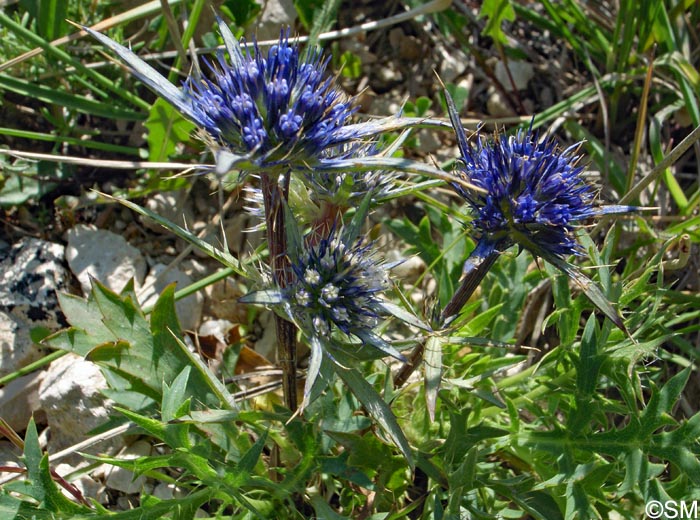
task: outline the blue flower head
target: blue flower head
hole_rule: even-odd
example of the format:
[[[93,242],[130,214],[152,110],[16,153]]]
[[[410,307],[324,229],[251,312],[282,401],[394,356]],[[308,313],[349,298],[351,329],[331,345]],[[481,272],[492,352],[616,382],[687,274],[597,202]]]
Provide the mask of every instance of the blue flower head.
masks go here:
[[[291,277],[286,286],[251,293],[241,298],[241,302],[267,304],[277,308],[296,324],[312,343],[328,346],[345,345],[353,336],[362,342],[398,359],[405,360],[401,354],[374,332],[380,320],[395,312],[390,304],[380,297],[390,286],[387,265],[378,258],[371,244],[355,238],[334,226],[314,244],[306,243],[290,249]]]
[[[625,213],[639,209],[631,206],[600,206],[596,204],[594,190],[583,178],[584,169],[576,152],[580,144],[561,150],[551,138],[540,140],[531,128],[508,137],[496,136],[490,141],[479,135],[469,143],[450,94],[445,92],[449,115],[456,134],[461,155],[452,185],[470,206],[473,214],[472,226],[479,234],[476,246],[465,263],[462,285],[442,312],[444,321],[457,314],[478,284],[493,264],[498,254],[516,244],[551,263],[573,280],[598,308],[620,328],[626,330],[619,315],[598,287],[565,258],[570,255],[584,253],[575,238],[576,225],[587,219],[606,214]],[[471,187],[465,188],[463,181]]]
[[[289,30],[281,32],[279,42],[264,54],[255,42],[252,52],[237,45],[229,49],[229,62],[222,53],[218,53],[216,66],[210,65],[212,78],[189,78],[185,85],[185,94],[188,98],[195,121],[223,146],[238,154],[253,153],[265,158],[266,162],[290,163],[313,160],[324,150],[348,139],[344,127],[355,110],[352,104],[334,83],[334,78],[323,78],[327,62],[317,50],[309,50],[302,56],[298,45],[290,44]]]
[[[600,213],[594,205],[594,191],[582,178],[583,168],[578,165],[580,157],[575,154],[577,144],[560,152],[552,138],[540,141],[532,131],[519,131],[516,135],[507,137],[496,136],[491,142],[478,135],[475,143],[463,149],[457,175],[481,190],[467,190],[457,183],[453,185],[471,207],[474,217],[472,225],[483,236],[504,244],[517,243],[538,255],[542,249],[560,257],[581,253],[574,234],[576,223]]]
[[[228,153],[226,160],[229,166],[242,158],[256,166],[270,168],[278,165],[300,167],[315,163],[325,150],[376,131],[373,127],[346,124],[357,108],[336,85],[333,77],[323,77],[329,59],[324,59],[320,51],[311,49],[302,54],[298,45],[289,41],[289,30],[281,31],[279,42],[264,53],[255,42],[251,50],[242,47],[223,21],[219,19],[219,29],[225,45],[229,60],[219,51],[214,64],[209,63],[210,74],[208,78],[194,76],[186,80],[183,89],[179,89],[132,52],[107,37],[88,28],[83,28],[128,63],[138,78],[208,134],[220,149]]]
[[[318,244],[305,250],[291,265],[296,279],[287,287],[287,297],[293,316],[299,321],[311,326],[315,334],[329,338],[334,326],[346,334],[353,334],[361,337],[375,328],[381,316],[386,314],[379,295],[389,287],[388,273],[383,264],[377,260],[371,246],[358,241],[353,244],[347,244],[336,230],[332,230],[328,236],[320,240]]]

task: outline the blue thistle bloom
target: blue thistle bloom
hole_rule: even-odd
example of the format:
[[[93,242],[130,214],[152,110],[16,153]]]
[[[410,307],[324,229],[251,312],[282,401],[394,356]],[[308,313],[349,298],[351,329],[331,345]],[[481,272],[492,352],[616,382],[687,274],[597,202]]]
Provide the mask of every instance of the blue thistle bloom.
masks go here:
[[[313,160],[325,149],[346,141],[354,136],[343,129],[356,108],[334,84],[333,78],[323,78],[328,61],[316,50],[309,50],[303,57],[298,46],[289,43],[289,30],[281,32],[279,43],[271,47],[265,55],[255,42],[252,52],[237,45],[229,50],[230,63],[219,52],[216,66],[210,65],[212,79],[187,79],[184,92],[189,101],[194,121],[203,128],[221,145],[237,154],[256,154],[269,164],[290,163]]]
[[[330,235],[321,239],[317,245],[309,248],[291,266],[296,278],[286,289],[292,315],[299,321],[311,326],[306,328],[320,336],[329,338],[334,326],[347,335],[351,334],[361,337],[370,334],[384,312],[379,294],[390,286],[387,272],[382,263],[376,259],[370,245],[359,241],[348,246],[335,230]]]
[[[584,181],[582,175],[584,168],[578,165],[580,157],[574,154],[578,144],[560,152],[552,138],[540,142],[531,130],[504,138],[499,136],[490,142],[478,135],[474,145],[463,148],[457,175],[483,191],[468,191],[456,182],[453,186],[469,204],[474,214],[472,225],[481,235],[505,246],[517,243],[538,255],[542,249],[560,257],[582,253],[581,249],[575,239],[575,224],[598,214],[612,212],[610,207],[602,209],[595,206],[593,188]]]
[[[450,119],[455,130],[461,155],[455,175],[456,179],[470,184],[474,189],[465,188],[460,182],[452,182],[453,187],[471,207],[473,214],[472,227],[478,232],[478,241],[474,250],[465,263],[463,283],[441,314],[443,322],[456,315],[493,264],[499,253],[516,244],[552,264],[572,279],[601,311],[624,331],[624,325],[618,313],[596,285],[564,258],[573,254],[579,255],[584,252],[575,239],[576,226],[584,220],[600,215],[625,213],[639,209],[631,206],[601,206],[596,204],[594,190],[583,178],[584,168],[579,165],[580,157],[575,153],[580,143],[560,151],[552,138],[540,141],[531,128],[509,137],[496,136],[493,140],[486,140],[479,134],[473,143],[469,143],[450,94],[445,92]]]
[[[333,227],[327,235],[323,237],[314,245],[308,245],[290,254],[292,278],[284,287],[250,293],[239,300],[245,303],[260,303],[279,307],[286,316],[297,325],[312,342],[324,345],[337,345],[337,330],[346,338],[354,336],[366,344],[400,360],[405,358],[374,331],[380,320],[394,312],[393,307],[381,298],[381,294],[390,287],[387,265],[377,258],[371,243],[365,243],[360,239],[352,239]]]
[[[211,78],[189,77],[180,90],[132,52],[105,36],[88,28],[83,28],[128,63],[136,76],[150,88],[173,105],[180,113],[205,131],[219,148],[229,155],[221,160],[224,169],[240,161],[248,170],[252,167],[307,167],[317,162],[323,151],[377,132],[377,126],[347,123],[356,110],[353,102],[335,84],[333,77],[323,78],[329,59],[323,57],[320,51],[309,48],[303,55],[298,45],[289,42],[289,29],[281,32],[279,42],[264,54],[255,42],[252,51],[241,46],[223,21],[219,19],[219,27],[228,55],[228,61],[220,51],[214,64],[209,63]]]

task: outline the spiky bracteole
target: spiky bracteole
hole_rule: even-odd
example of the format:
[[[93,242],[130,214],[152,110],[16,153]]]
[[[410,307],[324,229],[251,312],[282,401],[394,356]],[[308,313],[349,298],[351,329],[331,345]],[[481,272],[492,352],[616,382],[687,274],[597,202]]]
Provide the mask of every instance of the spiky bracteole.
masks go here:
[[[399,172],[392,170],[378,170],[362,171],[349,171],[332,173],[324,171],[314,171],[308,170],[303,173],[303,181],[313,195],[316,200],[345,208],[357,207],[367,194],[371,193],[374,200],[389,196],[395,187]],[[323,155],[334,160],[348,160],[352,159],[363,160],[381,155],[376,143],[354,142],[345,144],[326,150]]]

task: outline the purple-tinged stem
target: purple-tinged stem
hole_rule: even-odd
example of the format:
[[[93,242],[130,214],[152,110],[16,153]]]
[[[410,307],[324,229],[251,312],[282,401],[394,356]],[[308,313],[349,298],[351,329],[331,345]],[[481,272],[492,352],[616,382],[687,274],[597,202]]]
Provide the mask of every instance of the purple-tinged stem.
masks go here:
[[[282,186],[267,173],[261,175],[261,187],[264,204],[268,245],[270,257],[270,265],[275,283],[281,288],[286,287],[291,280],[292,275],[287,254],[287,249],[285,225],[285,215],[282,200],[286,200],[288,193],[289,172],[286,176]],[[289,321],[275,315],[276,329],[278,344],[278,359],[283,372],[282,378],[284,403],[294,413],[297,408],[296,366],[296,326]]]

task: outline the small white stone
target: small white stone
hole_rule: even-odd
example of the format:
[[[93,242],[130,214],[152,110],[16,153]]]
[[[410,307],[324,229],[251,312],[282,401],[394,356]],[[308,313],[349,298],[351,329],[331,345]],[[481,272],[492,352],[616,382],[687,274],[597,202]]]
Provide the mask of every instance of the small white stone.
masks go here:
[[[532,64],[521,61],[508,61],[508,69],[513,80],[512,84],[505,67],[503,61],[497,61],[495,68],[494,73],[499,82],[503,85],[506,90],[513,91],[513,82],[517,90],[523,90],[527,88],[528,83],[534,76],[534,68]]]
[[[147,480],[144,475],[136,477],[131,471],[120,467],[114,466],[107,472],[106,486],[111,489],[117,490],[128,494],[137,493],[142,490]],[[120,452],[117,457],[123,459],[134,459],[150,455],[153,447],[147,442],[143,440],[138,440]]]
[[[98,366],[74,354],[68,354],[51,363],[39,385],[39,397],[41,408],[45,411],[50,431],[49,452],[59,451],[89,438],[88,432],[93,429],[106,423],[112,413],[111,402],[100,392],[108,386]],[[86,452],[93,453],[104,452],[110,447],[119,446],[123,440],[119,437],[85,449]]]
[[[34,415],[35,422],[40,423],[45,421],[45,414],[39,412],[40,406],[39,396],[38,392],[40,383],[44,376],[44,372],[37,371],[15,379],[0,389],[0,416],[16,431],[24,431],[31,417]]]
[[[188,192],[184,190],[178,191],[160,192],[150,197],[145,204],[146,208],[159,216],[164,218],[182,227],[188,227],[192,225],[194,218],[191,205],[188,200]],[[168,230],[149,217],[142,217],[141,220],[144,226],[150,230],[160,234],[171,234]]]
[[[293,0],[267,0],[262,3],[263,7],[262,12],[257,16],[258,23],[254,30],[258,41],[271,40],[279,40],[281,27],[293,26],[297,16]]]
[[[83,473],[75,478],[68,478],[70,474],[79,469],[69,464],[64,463],[60,463],[53,468],[59,476],[65,479],[71,484],[76,487],[81,494],[86,498],[93,498],[98,496],[105,487],[88,474]],[[72,494],[62,487],[60,488],[64,495],[70,499],[75,500]]]
[[[130,279],[134,278],[138,286],[142,283],[146,272],[146,263],[139,250],[132,246],[121,236],[106,230],[97,229],[93,226],[80,225],[72,228],[67,232],[66,258],[71,270],[80,281],[84,294],[88,294],[91,289],[91,277],[96,279],[115,292],[121,292]]]

